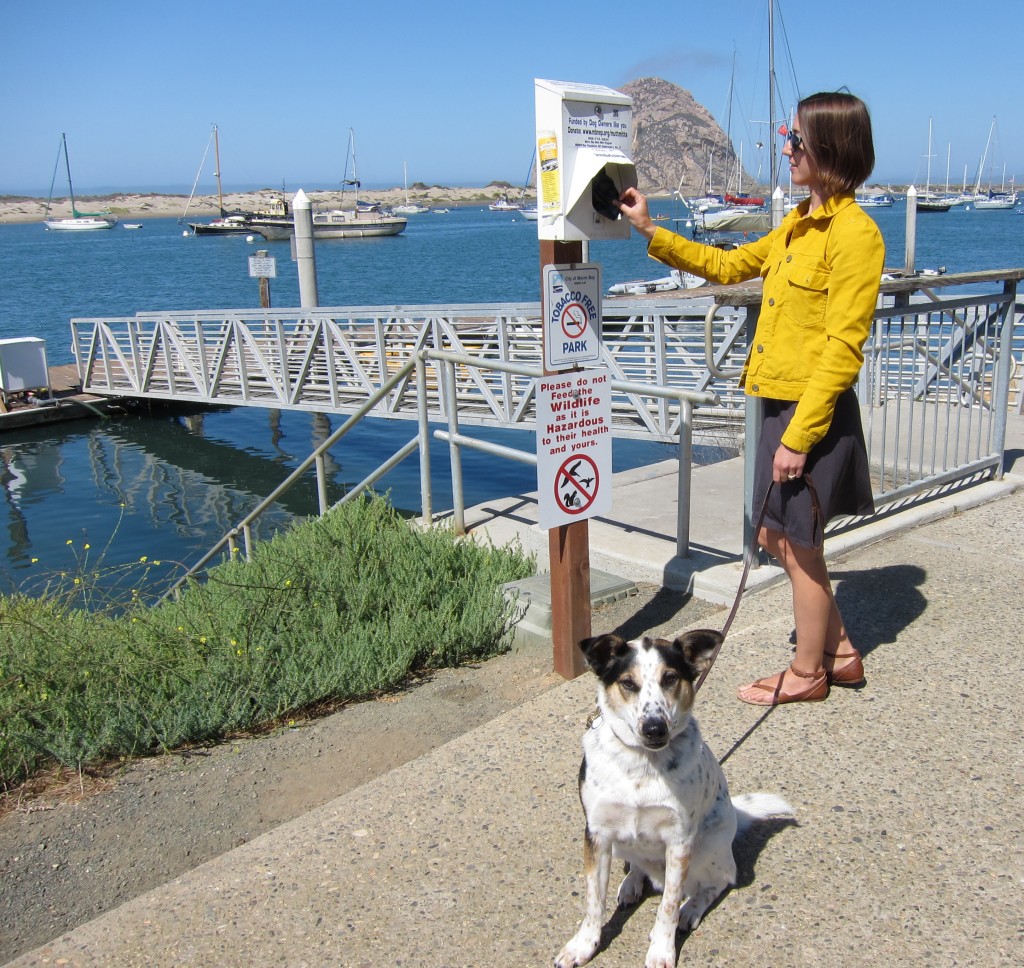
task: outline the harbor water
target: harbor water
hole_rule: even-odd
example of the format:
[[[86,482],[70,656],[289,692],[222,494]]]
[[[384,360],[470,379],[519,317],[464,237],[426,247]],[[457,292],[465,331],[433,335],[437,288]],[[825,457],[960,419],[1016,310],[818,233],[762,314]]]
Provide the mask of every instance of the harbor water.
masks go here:
[[[0,591],[37,590],[55,575],[89,573],[117,594],[116,585],[156,587],[198,557],[266,495],[344,418],[238,407],[204,412],[178,411],[75,422],[0,433],[3,526],[0,530]],[[239,236],[195,237],[175,219],[136,219],[142,229],[78,233],[50,232],[40,224],[0,225],[0,257],[5,271],[0,293],[0,338],[43,336],[50,365],[71,363],[70,318],[129,316],[141,311],[249,308],[259,304],[258,282],[248,276],[248,257],[263,248],[277,260],[277,277],[270,282],[273,306],[298,305],[297,273],[288,245]],[[322,306],[536,302],[539,298],[539,260],[535,224],[517,215],[471,206],[413,216],[400,237],[317,243],[318,300]],[[975,212],[962,207],[918,217],[917,267],[957,272],[1017,266],[1024,261],[1024,220],[1014,211]],[[414,433],[411,422],[374,420],[350,435],[331,453],[329,498],[336,500]],[[464,454],[465,498],[470,505],[536,487],[532,467],[470,451]],[[627,241],[592,243],[589,258],[601,266],[603,284],[662,276],[667,271],[647,257],[644,242],[634,236]],[[419,463],[411,457],[381,483],[395,505],[410,512],[419,509]],[[655,442],[616,440],[612,459],[616,471],[672,457],[675,449]],[[905,208],[871,209],[887,240],[887,267],[904,265]],[[269,516],[267,529],[316,508],[313,479],[289,494]],[[432,455],[437,507],[451,503],[446,448],[438,443]],[[532,433],[491,430],[489,439],[531,451]],[[651,207],[685,232],[685,211],[666,201]]]

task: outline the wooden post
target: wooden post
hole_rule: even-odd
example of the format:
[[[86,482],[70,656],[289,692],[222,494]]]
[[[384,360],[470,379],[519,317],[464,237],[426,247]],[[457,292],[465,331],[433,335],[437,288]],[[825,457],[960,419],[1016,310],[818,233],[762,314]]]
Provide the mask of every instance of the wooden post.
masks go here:
[[[270,279],[261,275],[259,278],[260,304],[261,308],[271,308],[270,293]],[[265,258],[267,255],[267,250],[257,250],[256,256]]]
[[[575,678],[587,669],[578,645],[581,640],[591,635],[591,592],[588,520],[583,520],[549,529],[549,556],[552,617],[553,665],[555,672],[567,679]],[[583,243],[540,240],[540,267],[542,293],[544,266],[582,263]]]

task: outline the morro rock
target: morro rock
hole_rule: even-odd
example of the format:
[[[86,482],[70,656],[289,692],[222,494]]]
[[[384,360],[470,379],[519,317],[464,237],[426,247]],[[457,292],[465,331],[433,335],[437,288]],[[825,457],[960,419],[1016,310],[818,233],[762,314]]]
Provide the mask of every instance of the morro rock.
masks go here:
[[[634,123],[633,159],[636,166],[640,190],[647,194],[671,194],[678,189],[684,195],[700,194],[707,191],[709,160],[713,156],[713,190],[721,193],[727,172],[733,180],[737,164],[736,156],[726,134],[708,111],[693,98],[689,91],[662,79],[648,77],[629,82],[620,89],[633,99]],[[749,189],[751,180],[744,174],[744,190]]]

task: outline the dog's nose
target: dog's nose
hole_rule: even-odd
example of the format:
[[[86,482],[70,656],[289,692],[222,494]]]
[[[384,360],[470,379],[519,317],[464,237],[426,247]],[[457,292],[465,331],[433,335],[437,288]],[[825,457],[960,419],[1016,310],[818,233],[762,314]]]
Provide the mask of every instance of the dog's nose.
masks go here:
[[[653,745],[662,745],[668,740],[668,726],[664,719],[651,717],[644,719],[641,724],[641,734],[644,739]]]

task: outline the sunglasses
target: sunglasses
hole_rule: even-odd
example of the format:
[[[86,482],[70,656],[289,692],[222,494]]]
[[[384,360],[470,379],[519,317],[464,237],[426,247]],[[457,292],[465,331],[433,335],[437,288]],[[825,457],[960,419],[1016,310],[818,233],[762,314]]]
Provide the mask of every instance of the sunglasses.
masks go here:
[[[798,133],[790,130],[786,124],[782,124],[778,130],[778,134],[784,137],[791,146],[793,151],[800,151],[803,147],[803,137]]]

